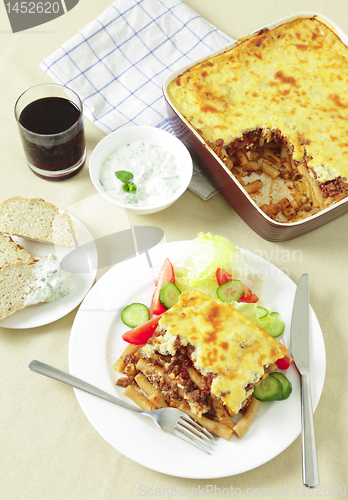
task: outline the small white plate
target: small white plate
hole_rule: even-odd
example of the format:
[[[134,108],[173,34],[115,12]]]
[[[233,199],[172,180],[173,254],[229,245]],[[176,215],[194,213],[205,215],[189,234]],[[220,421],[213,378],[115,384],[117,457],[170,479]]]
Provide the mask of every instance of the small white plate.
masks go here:
[[[242,440],[233,435],[228,443],[219,437],[212,455],[208,456],[175,436],[161,432],[149,418],[129,411],[79,390],[75,390],[77,398],[86,416],[101,436],[117,450],[134,461],[153,470],[173,476],[197,479],[219,478],[239,474],[264,464],[286,449],[301,433],[300,381],[298,373],[293,365],[285,372],[293,387],[292,395],[285,401],[263,403],[250,429]],[[122,399],[131,401],[123,396],[123,389],[114,385],[117,377],[113,369],[113,364],[127,345],[120,336],[128,329],[120,320],[120,311],[132,302],[150,303],[156,277],[166,256],[172,261],[181,256],[191,242],[187,241],[158,245],[149,251],[116,265],[101,278],[87,295],[76,316],[71,333],[69,348],[69,363],[70,373]],[[278,311],[286,324],[285,333],[278,339],[289,348],[291,314],[296,286],[282,271],[262,258],[245,250],[240,250],[260,277],[267,278],[262,295],[274,311]],[[312,398],[314,409],[318,404],[324,384],[326,362],[324,342],[320,326],[314,313],[310,308],[310,334]]]
[[[73,273],[73,279],[75,286],[73,291],[62,299],[52,302],[39,304],[25,308],[18,312],[11,315],[0,322],[0,327],[15,329],[25,329],[39,327],[53,322],[63,317],[69,313],[80,304],[91,287],[95,279],[98,265],[98,260],[96,247],[91,235],[84,225],[71,215],[70,216],[77,228],[79,234],[77,239],[78,247],[65,247],[41,243],[36,242],[13,236],[13,240],[24,248],[34,257],[46,256],[52,253],[57,256],[61,264],[62,269]]]

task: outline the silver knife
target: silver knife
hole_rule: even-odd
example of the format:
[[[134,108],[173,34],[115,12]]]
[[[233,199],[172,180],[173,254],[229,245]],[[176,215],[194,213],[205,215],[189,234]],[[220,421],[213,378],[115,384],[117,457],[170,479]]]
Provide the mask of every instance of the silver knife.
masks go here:
[[[300,375],[301,385],[301,415],[302,431],[301,435],[302,441],[302,460],[303,484],[311,489],[319,486],[319,477],[315,439],[311,394],[310,379],[309,327],[309,278],[308,274],[303,274],[299,280],[295,296],[292,314],[290,344],[293,358]]]

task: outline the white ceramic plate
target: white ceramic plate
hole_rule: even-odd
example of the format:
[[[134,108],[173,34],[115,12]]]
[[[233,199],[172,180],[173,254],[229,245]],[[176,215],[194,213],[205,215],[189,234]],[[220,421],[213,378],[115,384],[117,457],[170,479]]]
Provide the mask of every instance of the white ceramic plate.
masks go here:
[[[29,252],[33,257],[40,256],[45,256],[52,253],[57,256],[63,269],[73,273],[74,289],[70,294],[63,298],[53,302],[40,304],[28,307],[4,319],[0,324],[1,327],[15,329],[24,329],[42,326],[53,322],[63,317],[69,313],[80,304],[91,287],[95,279],[98,265],[97,250],[92,237],[84,225],[71,215],[70,216],[76,226],[78,231],[77,248],[72,248],[40,243],[22,238],[12,237],[15,241]]]
[[[263,403],[250,429],[243,439],[232,436],[229,442],[219,439],[212,455],[206,455],[180,439],[160,431],[149,418],[131,412],[79,390],[75,390],[76,396],[87,418],[104,439],[125,456],[146,467],[159,472],[179,477],[203,479],[224,477],[242,473],[268,462],[288,447],[299,435],[301,430],[300,389],[299,375],[292,365],[286,373],[294,389],[288,400],[277,402]],[[69,349],[69,364],[71,373],[124,400],[123,389],[115,386],[116,376],[113,369],[113,364],[127,344],[120,337],[128,328],[121,322],[119,314],[123,307],[133,302],[150,303],[155,279],[166,256],[173,261],[181,255],[190,243],[186,241],[160,245],[143,254],[118,264],[104,275],[89,292],[76,315],[71,334]],[[246,251],[240,250],[260,276],[268,278],[262,295],[276,312],[280,313],[286,324],[285,332],[279,339],[289,347],[289,331],[293,302],[296,286],[284,273],[260,257]],[[320,326],[311,308],[310,318],[312,391],[313,407],[317,406],[324,385],[326,359],[324,342]]]

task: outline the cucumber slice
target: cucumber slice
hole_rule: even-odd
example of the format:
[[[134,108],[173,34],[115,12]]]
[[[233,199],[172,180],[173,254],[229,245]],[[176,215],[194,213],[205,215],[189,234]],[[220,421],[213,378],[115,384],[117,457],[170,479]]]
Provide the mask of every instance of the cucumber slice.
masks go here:
[[[180,289],[177,286],[177,285],[172,282],[166,282],[168,283],[164,284],[160,291],[160,301],[165,308],[168,309],[178,302],[179,297],[181,293]]]
[[[139,303],[132,303],[124,308],[121,314],[121,318],[124,324],[132,328],[142,325],[150,319],[150,314],[148,309],[146,305]]]
[[[261,401],[271,401],[279,399],[282,396],[283,390],[281,382],[275,377],[266,376],[260,383],[256,386],[253,392],[253,396],[257,399]]]
[[[292,386],[290,382],[284,374],[278,372],[274,372],[270,374],[271,377],[275,377],[276,378],[281,382],[282,386],[282,395],[279,399],[279,400],[283,400],[288,398],[290,395],[292,391]]]
[[[231,305],[254,323],[259,324],[259,320],[261,320],[269,314],[269,312],[266,308],[256,305],[256,303],[249,303],[237,302],[233,301]]]
[[[273,312],[262,318],[260,319],[259,323],[262,328],[270,335],[275,338],[281,335],[284,331],[285,325],[278,312]]]
[[[269,313],[269,312],[266,308],[259,306],[257,306],[257,311],[258,319],[262,319],[266,317]]]
[[[217,288],[216,292],[217,296],[221,301],[226,302],[230,302],[234,301],[238,302],[242,296],[244,292],[244,286],[240,280],[231,280],[224,283]]]

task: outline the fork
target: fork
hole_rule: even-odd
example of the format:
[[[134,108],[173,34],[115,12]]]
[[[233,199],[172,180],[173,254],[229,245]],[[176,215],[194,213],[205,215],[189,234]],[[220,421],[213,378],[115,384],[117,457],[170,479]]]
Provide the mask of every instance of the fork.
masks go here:
[[[68,373],[62,371],[54,367],[36,360],[29,362],[28,368],[33,371],[64,383],[120,406],[131,411],[151,417],[160,428],[164,431],[172,434],[180,438],[204,452],[210,454],[213,445],[216,440],[213,435],[191,417],[179,409],[167,407],[151,411],[144,410],[133,406],[102,390]]]

